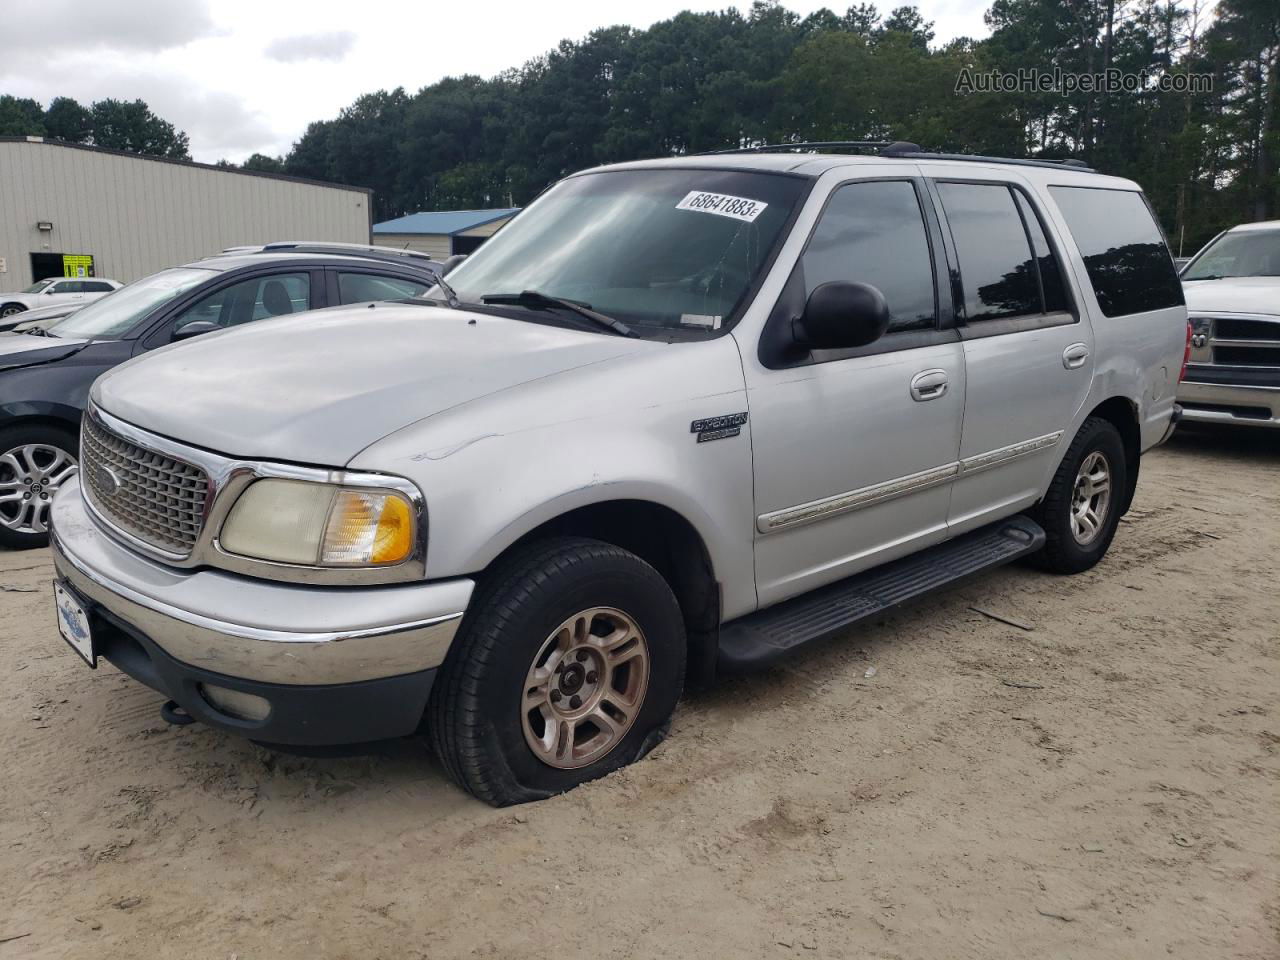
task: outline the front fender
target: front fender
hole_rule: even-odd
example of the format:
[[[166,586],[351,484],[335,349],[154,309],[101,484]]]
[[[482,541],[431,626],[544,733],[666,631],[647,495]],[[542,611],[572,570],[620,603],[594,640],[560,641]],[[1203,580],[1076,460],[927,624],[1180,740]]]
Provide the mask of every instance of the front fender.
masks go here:
[[[374,445],[352,461],[351,467],[394,472],[412,479],[424,491],[429,523],[427,569],[428,578],[477,574],[520,538],[549,521],[581,507],[622,500],[645,501],[668,508],[686,519],[702,538],[722,590],[722,616],[729,618],[756,608],[753,550],[753,491],[749,423],[738,434],[702,443],[691,429],[692,421],[747,411],[741,364],[730,337],[704,343],[672,345],[657,356],[599,365],[482,401],[434,423],[427,421]]]

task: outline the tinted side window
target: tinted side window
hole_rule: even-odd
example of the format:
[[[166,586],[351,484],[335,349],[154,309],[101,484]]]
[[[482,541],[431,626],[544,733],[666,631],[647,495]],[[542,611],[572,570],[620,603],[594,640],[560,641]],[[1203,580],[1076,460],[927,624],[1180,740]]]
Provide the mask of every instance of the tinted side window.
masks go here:
[[[419,296],[432,284],[397,277],[381,276],[364,273],[339,273],[338,275],[339,299],[340,304],[353,304],[374,301],[399,299]]]
[[[1012,193],[1024,220],[1038,264],[1044,302],[1045,312],[1066,312],[1070,310],[1070,303],[1065,288],[1061,268],[1049,244],[1041,220],[1025,196],[1018,189],[1013,189]]]
[[[100,281],[85,281],[83,285],[85,292],[109,292],[114,289],[110,284]]]
[[[53,289],[55,293],[63,294],[78,293],[83,292],[83,283],[80,281],[60,281],[54,285]]]
[[[1050,191],[1063,214],[1081,254],[1102,312],[1111,317],[1182,305],[1184,301],[1181,287],[1167,246],[1142,195],[1132,191],[1077,187],[1053,186]]]
[[[934,278],[929,246],[920,206],[913,185],[905,180],[846,184],[833,194],[807,246],[801,262],[807,296],[820,284],[833,281],[862,282],[875,286],[885,295],[891,314],[890,332],[933,328],[935,321]]]
[[[237,325],[273,316],[299,312],[309,309],[310,278],[308,273],[294,273],[251,278],[217,290],[188,307],[174,322],[175,331],[191,323],[202,321],[212,322],[224,327]]]
[[[938,182],[938,188],[957,252],[963,289],[966,322],[970,323],[1042,312],[1037,272],[1021,217],[1008,186],[997,184]]]

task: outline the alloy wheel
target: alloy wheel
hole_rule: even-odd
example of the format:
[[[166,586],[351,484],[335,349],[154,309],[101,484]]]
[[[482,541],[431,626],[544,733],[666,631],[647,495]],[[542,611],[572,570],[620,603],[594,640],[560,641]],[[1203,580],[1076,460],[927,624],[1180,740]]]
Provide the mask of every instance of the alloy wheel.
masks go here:
[[[542,762],[560,769],[580,768],[599,760],[617,746],[633,726],[644,700],[649,678],[649,652],[646,638],[633,618],[614,608],[593,608],[574,614],[559,625],[542,644],[527,674],[522,694],[521,712],[524,735],[529,747]]]
[[[1095,450],[1085,457],[1079,469],[1073,489],[1070,521],[1073,538],[1083,547],[1091,543],[1101,534],[1106,522],[1111,498],[1111,466],[1102,452]]]
[[[35,443],[12,448],[0,456],[0,525],[20,534],[43,534],[47,532],[49,506],[55,492],[78,469],[74,456],[54,445]]]

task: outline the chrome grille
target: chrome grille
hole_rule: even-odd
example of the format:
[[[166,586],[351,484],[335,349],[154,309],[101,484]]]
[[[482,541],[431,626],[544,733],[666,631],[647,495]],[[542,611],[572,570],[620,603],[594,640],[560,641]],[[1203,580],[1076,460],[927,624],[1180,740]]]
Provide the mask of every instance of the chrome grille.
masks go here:
[[[104,518],[124,532],[159,550],[184,557],[191,553],[202,529],[209,484],[207,474],[198,467],[142,447],[117,435],[100,423],[90,414],[83,419],[81,443],[81,473],[92,504]]]

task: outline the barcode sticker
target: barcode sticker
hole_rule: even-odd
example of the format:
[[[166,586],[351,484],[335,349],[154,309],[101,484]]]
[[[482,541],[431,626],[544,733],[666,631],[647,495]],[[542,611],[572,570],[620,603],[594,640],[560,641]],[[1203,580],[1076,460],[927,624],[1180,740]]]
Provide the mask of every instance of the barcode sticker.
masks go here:
[[[759,201],[745,198],[700,191],[691,191],[676,205],[677,209],[710,213],[733,218],[747,222],[753,222],[766,208],[769,204]]]

